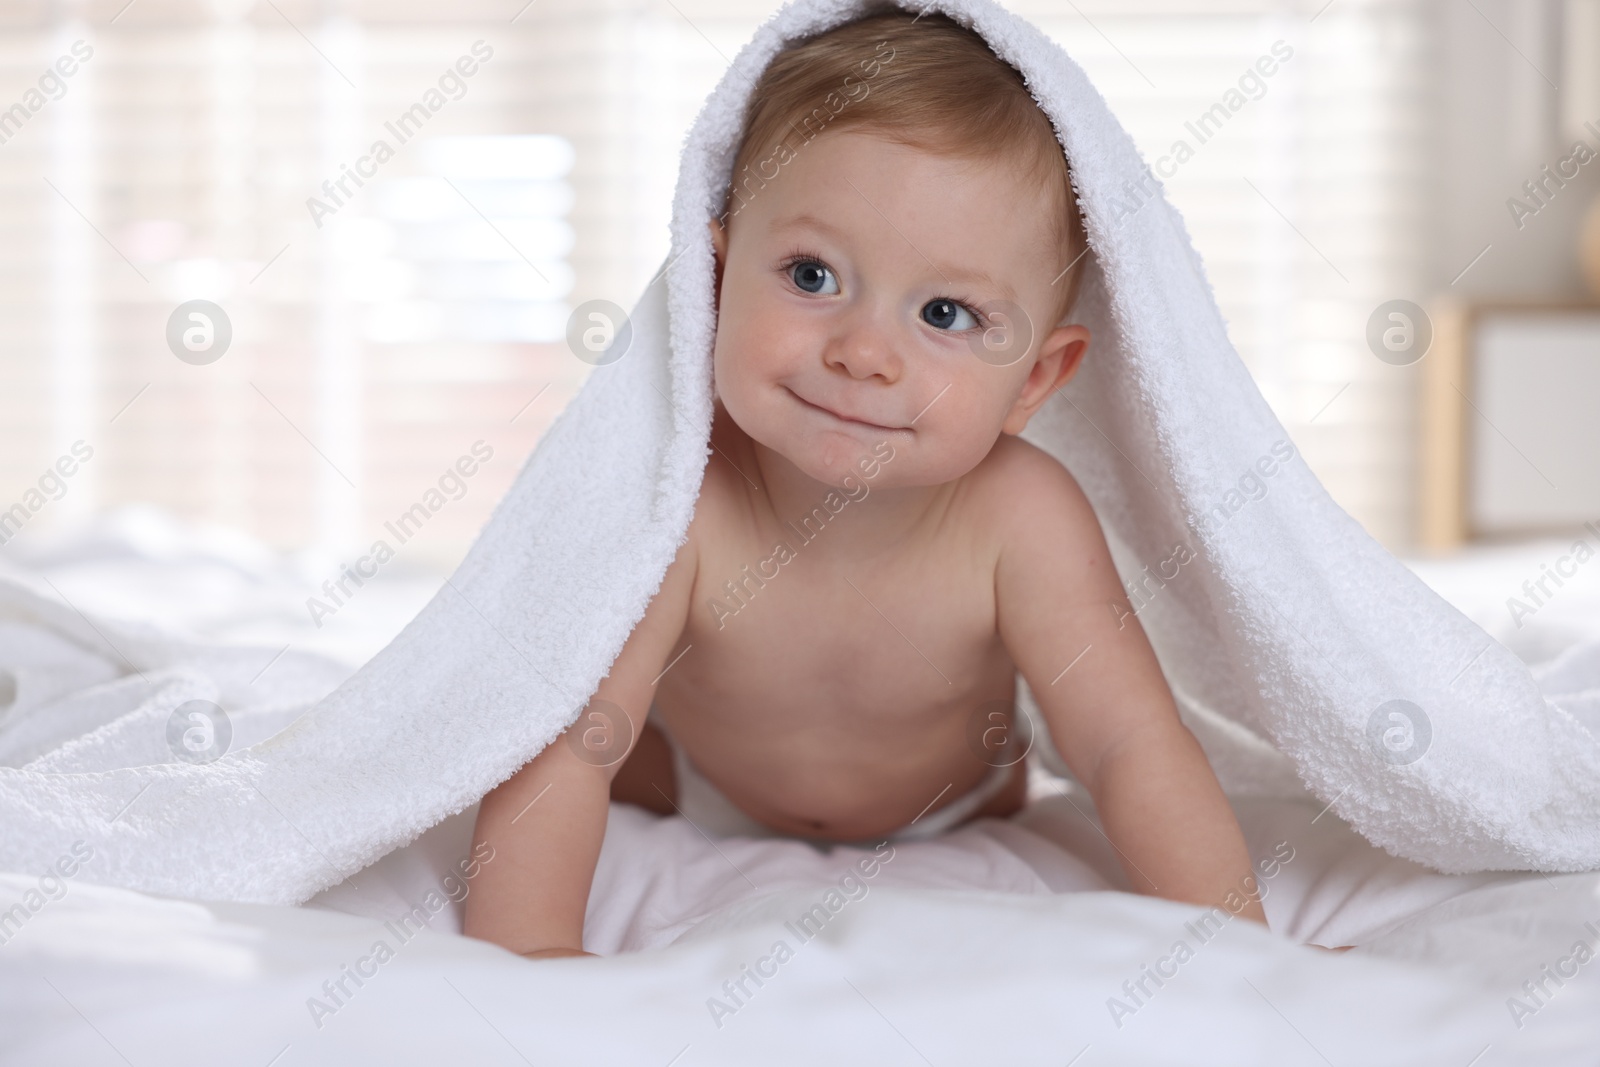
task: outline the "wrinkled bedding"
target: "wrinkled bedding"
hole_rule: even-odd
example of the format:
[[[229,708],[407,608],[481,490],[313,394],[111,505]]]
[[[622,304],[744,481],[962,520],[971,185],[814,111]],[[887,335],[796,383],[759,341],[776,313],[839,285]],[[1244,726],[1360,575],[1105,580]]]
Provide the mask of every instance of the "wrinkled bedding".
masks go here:
[[[1258,871],[1272,932],[1167,901],[1131,895],[1082,791],[1033,766],[1028,810],[1009,820],[979,820],[937,841],[822,853],[799,841],[709,839],[684,820],[614,804],[587,914],[585,945],[605,958],[532,962],[459,934],[462,904],[485,857],[471,849],[472,807],[298,908],[175,900],[94,884],[92,859],[71,876],[0,875],[0,1064],[700,1063],[1379,1064],[1589,1064],[1600,1045],[1600,986],[1576,945],[1600,946],[1600,874],[1439,874],[1376,849],[1331,812],[1306,804],[1234,799]],[[203,547],[179,527],[163,527],[161,552],[151,550],[150,516],[121,516],[94,538],[62,538],[9,571],[46,577],[85,610],[157,617],[165,628],[227,637],[263,651],[262,665],[281,647],[350,652],[322,681],[331,687],[425,599],[436,576],[380,593],[382,609],[343,615],[338,632],[312,632],[293,620],[294,578]],[[1561,629],[1525,634],[1558,670],[1562,648],[1590,638],[1600,604],[1577,590]],[[1472,580],[1472,562],[1422,573],[1487,612],[1497,582]],[[1502,553],[1484,574],[1515,571]],[[1337,955],[1303,946],[1359,946]]]
[[[1438,876],[1375,850],[1328,815],[1276,806],[1240,810],[1256,858],[1290,840],[1293,857],[1262,881],[1272,934],[1243,920],[1201,921],[1202,909],[1108,890],[1104,854],[1077,855],[1056,842],[1096,838],[1094,824],[1059,793],[1009,821],[981,820],[934,842],[899,844],[864,876],[865,848],[823,855],[802,842],[704,838],[682,819],[615,804],[593,892],[585,942],[605,958],[532,962],[459,934],[460,903],[471,890],[468,810],[303,907],[200,903],[72,882],[0,947],[0,1064],[392,1064],[795,1063],[1255,1064],[1590,1063],[1600,1039],[1600,985],[1582,969],[1531,1013],[1511,1013],[1506,1002],[1560,961],[1600,926],[1600,874]],[[1300,939],[1361,945],[1337,956],[1295,944]],[[0,901],[20,898],[26,879],[3,876]]]

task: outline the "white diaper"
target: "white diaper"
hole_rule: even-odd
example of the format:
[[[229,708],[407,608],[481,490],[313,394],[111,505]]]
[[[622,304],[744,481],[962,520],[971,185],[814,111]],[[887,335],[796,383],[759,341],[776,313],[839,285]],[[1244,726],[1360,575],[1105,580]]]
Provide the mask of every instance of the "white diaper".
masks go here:
[[[680,814],[706,834],[717,837],[738,836],[765,838],[793,836],[771,828],[751,817],[731,801],[698,770],[658,716],[652,715],[650,721],[662,734],[671,749],[677,786],[677,806]],[[905,826],[871,840],[911,841],[931,838],[952,828],[981,807],[1008,784],[1020,756],[1013,756],[1026,742],[1017,731],[1012,731],[998,754],[999,763],[971,791],[931,813],[920,815]],[[806,838],[808,842],[823,847],[833,844],[860,844],[856,842]]]

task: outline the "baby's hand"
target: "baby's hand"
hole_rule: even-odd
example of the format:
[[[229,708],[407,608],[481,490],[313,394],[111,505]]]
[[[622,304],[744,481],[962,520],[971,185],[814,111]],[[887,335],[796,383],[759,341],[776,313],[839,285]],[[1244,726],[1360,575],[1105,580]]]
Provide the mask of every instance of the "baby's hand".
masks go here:
[[[574,948],[557,947],[533,951],[519,954],[526,958],[533,959],[584,956],[596,957],[597,954]]]

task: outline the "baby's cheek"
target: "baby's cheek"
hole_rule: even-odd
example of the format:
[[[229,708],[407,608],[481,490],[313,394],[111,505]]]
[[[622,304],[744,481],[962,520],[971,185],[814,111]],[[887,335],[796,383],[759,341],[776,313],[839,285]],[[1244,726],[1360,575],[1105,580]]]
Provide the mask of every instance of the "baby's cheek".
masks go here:
[[[713,385],[717,394],[732,411],[737,407],[742,408],[748,394],[749,368],[741,358],[739,338],[734,334],[727,333],[718,335],[713,354]]]
[[[986,456],[999,436],[1005,413],[1000,399],[983,383],[957,381],[945,399],[954,399],[948,410],[942,411],[934,427],[939,453],[944,461],[963,468],[951,477],[957,477],[973,467]],[[942,400],[930,413],[944,405]]]

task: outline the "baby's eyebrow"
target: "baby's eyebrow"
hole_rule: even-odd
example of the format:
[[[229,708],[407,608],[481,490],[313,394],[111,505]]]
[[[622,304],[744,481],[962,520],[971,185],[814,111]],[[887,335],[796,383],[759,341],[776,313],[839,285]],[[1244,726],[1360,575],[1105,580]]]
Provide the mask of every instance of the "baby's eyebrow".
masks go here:
[[[972,283],[997,291],[1002,297],[1014,301],[1016,297],[1014,289],[1004,282],[996,279],[981,269],[956,267],[942,267],[926,257],[913,244],[913,248],[948,283]],[[811,214],[804,212],[774,220],[771,228],[776,232],[790,229],[813,228],[839,240],[847,239],[845,231]]]
[[[773,224],[773,230],[782,230],[808,227],[820,230],[836,238],[844,238],[844,231],[811,214],[805,213],[799,213],[794,215],[778,219]]]
[[[1004,298],[1014,301],[1016,296],[1015,291],[1004,282],[996,279],[980,269],[950,267],[946,268],[934,267],[948,283],[972,283],[995,291]]]

